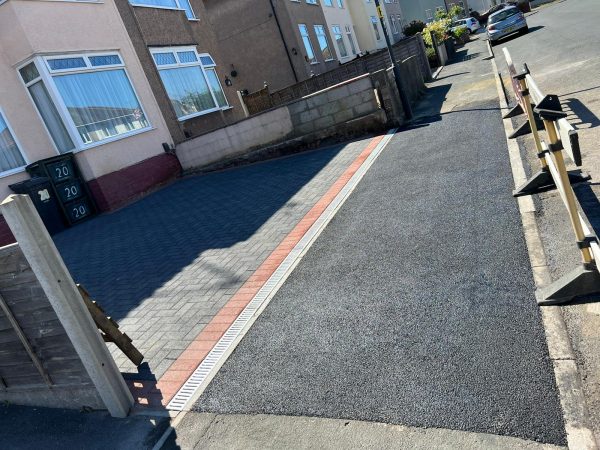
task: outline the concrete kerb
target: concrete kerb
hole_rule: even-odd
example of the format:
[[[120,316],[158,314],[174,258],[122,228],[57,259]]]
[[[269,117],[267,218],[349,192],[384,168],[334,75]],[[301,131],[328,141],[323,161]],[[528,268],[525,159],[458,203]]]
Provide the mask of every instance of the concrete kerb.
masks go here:
[[[589,423],[589,417],[580,377],[562,311],[561,306],[543,306],[541,311],[550,357],[553,363],[554,372],[562,408],[568,445],[572,449],[599,449]],[[523,225],[524,233],[536,286],[540,288],[550,283],[551,277],[535,215],[536,210],[531,197],[518,197],[518,203]],[[524,164],[521,158],[518,143],[508,138],[513,131],[510,119],[503,119],[509,155],[515,186],[522,184],[526,179]],[[496,82],[500,106],[502,110],[508,110],[508,104],[502,82],[495,59],[491,61]]]
[[[432,80],[436,80],[439,75],[444,68],[445,66],[442,65],[434,72],[432,76]]]

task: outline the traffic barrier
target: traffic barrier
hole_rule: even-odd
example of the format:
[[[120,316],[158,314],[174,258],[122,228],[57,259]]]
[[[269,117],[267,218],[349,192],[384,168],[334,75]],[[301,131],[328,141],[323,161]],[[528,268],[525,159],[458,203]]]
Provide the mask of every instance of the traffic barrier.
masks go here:
[[[579,210],[572,183],[584,181],[590,177],[567,171],[563,153],[567,153],[576,165],[580,166],[582,162],[577,133],[567,120],[558,96],[554,95],[543,95],[525,64],[522,71],[517,72],[507,50],[503,49],[506,57],[513,86],[518,104],[505,118],[524,113],[527,117],[529,127],[533,136],[541,169],[522,185],[513,192],[514,196],[529,195],[547,190],[551,188],[556,188],[566,208],[575,236],[577,245],[581,254],[582,264],[549,285],[537,290],[536,297],[538,304],[543,305],[564,304],[576,298],[600,293],[600,274],[598,268],[600,257],[600,247],[597,236],[591,232]],[[548,143],[542,140],[538,131],[538,117],[542,124]]]
[[[516,129],[508,138],[514,138],[532,133],[540,166],[540,170],[532,175],[525,183],[515,189],[513,193],[515,197],[537,193],[555,189],[556,185],[546,162],[539,134],[539,130],[544,128],[544,124],[535,108],[545,97],[533,78],[525,63],[521,71],[517,72],[509,52],[505,47],[503,51],[505,55],[517,104],[502,118],[511,118],[522,114],[526,115],[527,121]],[[557,123],[557,127],[562,143],[570,158],[577,166],[581,166],[582,161],[577,131],[571,126],[565,117],[560,119]],[[589,176],[578,171],[568,171],[568,178],[572,184],[588,180]]]

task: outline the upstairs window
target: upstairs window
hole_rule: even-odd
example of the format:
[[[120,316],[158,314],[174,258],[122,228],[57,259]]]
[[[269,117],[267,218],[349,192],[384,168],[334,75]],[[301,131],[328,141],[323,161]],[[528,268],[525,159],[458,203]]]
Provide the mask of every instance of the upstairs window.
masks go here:
[[[5,119],[1,110],[0,111],[0,175],[8,175],[15,172],[27,164],[15,140],[14,136]]]
[[[195,20],[196,17],[189,1],[190,0],[129,0],[132,5],[166,9],[176,9],[185,11],[186,17],[191,20]]]
[[[216,70],[216,65],[212,57],[207,54],[198,54],[195,47],[176,47],[165,49],[161,48],[151,49],[152,55],[167,93],[178,118],[181,121],[229,107],[228,103],[219,80]]]

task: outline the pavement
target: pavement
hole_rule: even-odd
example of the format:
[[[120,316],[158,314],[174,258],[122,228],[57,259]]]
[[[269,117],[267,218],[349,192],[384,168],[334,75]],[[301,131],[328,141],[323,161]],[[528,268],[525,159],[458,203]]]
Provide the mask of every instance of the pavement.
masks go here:
[[[368,138],[295,156],[183,180],[113,214],[104,215],[54,237],[75,280],[83,284],[147,356],[147,364],[139,371],[112,349],[139,403],[143,400],[162,411],[138,407],[134,416],[119,422],[100,412],[47,410],[6,406],[0,424],[4,448],[62,447],[107,448],[152,448],[169,424],[174,427],[161,448],[424,448],[563,449],[567,443],[560,401],[539,310],[517,203],[512,197],[512,177],[494,77],[484,41],[476,39],[462,48],[428,88],[412,125],[395,134],[314,241],[265,307],[256,311],[254,321],[199,397],[169,422],[163,407],[215,345],[295,246],[367,160],[382,138]]]
[[[512,39],[496,48],[498,66],[505,79],[505,86],[509,86],[505,61],[501,51],[502,46],[508,48],[514,62],[518,64],[527,63],[538,85],[545,93],[559,95],[570,122],[578,131],[583,159],[582,169],[592,176],[591,182],[573,187],[583,210],[596,234],[600,233],[600,186],[596,183],[600,177],[600,156],[596,149],[600,138],[600,85],[597,80],[600,67],[600,56],[597,51],[600,40],[600,31],[596,25],[600,17],[600,5],[592,0],[565,0],[540,7],[527,19],[534,33]],[[582,381],[592,428],[598,440],[600,436],[600,356],[597,351],[600,346],[600,307],[595,297],[562,308]],[[555,191],[533,196],[537,210],[536,214],[548,265],[554,281],[580,264],[580,256],[564,205]],[[523,161],[529,174],[539,168],[531,135],[518,140]],[[512,121],[519,124],[523,119],[519,118]]]
[[[454,63],[444,69],[416,112],[416,124],[395,136],[250,329],[163,448],[209,448],[214,435],[251,439],[260,434],[260,420],[237,427],[238,421],[261,415],[284,417],[281,427],[294,427],[307,417],[356,421],[375,427],[382,423],[420,428],[420,442],[435,442],[428,430],[444,430],[449,437],[456,431],[517,438],[532,443],[566,445],[565,432],[552,366],[549,357],[516,202],[511,196],[512,180],[494,79],[483,41],[477,40],[458,53]],[[218,431],[214,420],[227,423]],[[276,441],[277,430],[267,433]]]

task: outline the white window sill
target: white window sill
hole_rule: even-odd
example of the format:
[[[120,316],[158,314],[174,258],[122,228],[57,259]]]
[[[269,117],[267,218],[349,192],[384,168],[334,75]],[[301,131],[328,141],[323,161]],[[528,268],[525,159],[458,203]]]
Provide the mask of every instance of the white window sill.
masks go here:
[[[323,61],[325,62],[329,62],[336,61],[336,60],[335,58],[331,58]]]
[[[175,8],[163,6],[159,6],[149,5],[144,4],[130,3],[132,6],[137,7],[168,10],[175,11],[180,11],[184,12],[185,15],[186,11],[187,10],[180,8]],[[199,21],[199,19],[197,18],[188,18],[189,21]],[[187,14],[186,17],[187,19]]]
[[[150,131],[157,129],[151,126],[149,127],[133,131],[115,136],[83,146],[82,148],[76,149],[73,150],[73,153],[78,153],[117,141],[131,137]]]
[[[191,119],[202,116],[214,113],[220,111],[224,110],[233,109],[233,107],[229,106],[228,107],[216,108],[211,109],[192,114],[178,118],[179,123],[180,122],[184,122]]]
[[[7,177],[20,173],[25,172],[25,166],[23,166],[17,168],[8,170],[0,173],[0,178],[4,178]]]

